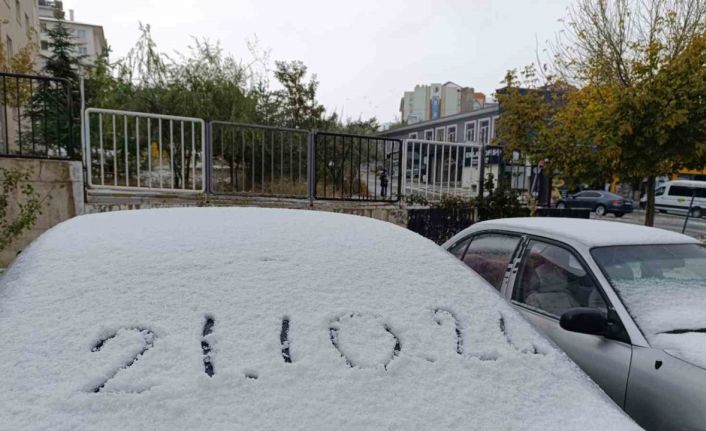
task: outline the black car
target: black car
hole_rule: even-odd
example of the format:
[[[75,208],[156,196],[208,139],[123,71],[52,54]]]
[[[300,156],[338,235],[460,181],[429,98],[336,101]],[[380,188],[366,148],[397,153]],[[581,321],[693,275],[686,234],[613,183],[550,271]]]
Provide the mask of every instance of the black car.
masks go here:
[[[633,212],[633,201],[616,194],[608,192],[596,190],[585,190],[575,194],[570,194],[560,200],[557,204],[557,208],[573,208],[588,209],[596,212],[596,214],[601,216],[611,212],[617,217],[622,217],[624,214]]]

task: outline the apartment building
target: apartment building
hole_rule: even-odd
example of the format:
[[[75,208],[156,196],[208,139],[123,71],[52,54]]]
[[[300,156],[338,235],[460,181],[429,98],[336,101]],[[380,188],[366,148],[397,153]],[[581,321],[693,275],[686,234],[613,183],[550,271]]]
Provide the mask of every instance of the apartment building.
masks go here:
[[[7,60],[29,43],[38,41],[36,37],[39,26],[39,19],[38,6],[35,0],[0,0],[0,40],[4,46]]]
[[[65,15],[64,23],[71,33],[77,46],[77,55],[84,56],[83,62],[89,65],[93,63],[108,45],[104,35],[103,27],[99,25],[75,21],[74,16],[74,11],[70,9]],[[57,8],[63,11],[63,5],[61,1],[43,0],[38,0],[38,6],[40,26],[40,33],[39,37],[40,43],[40,54],[46,56],[50,54],[51,49],[48,32],[58,21],[54,16],[54,10]]]
[[[401,119],[408,124],[414,124],[420,122],[433,120],[461,113],[465,113],[482,108],[485,104],[485,95],[481,93],[476,93],[472,87],[463,87],[450,81],[443,84],[417,85],[413,91],[404,92],[400,105]]]

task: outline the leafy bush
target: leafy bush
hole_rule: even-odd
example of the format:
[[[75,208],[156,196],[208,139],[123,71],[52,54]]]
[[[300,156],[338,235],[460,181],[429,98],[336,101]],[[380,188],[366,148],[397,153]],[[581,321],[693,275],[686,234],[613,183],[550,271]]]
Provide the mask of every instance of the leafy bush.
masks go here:
[[[476,202],[483,219],[493,219],[513,217],[520,217],[529,215],[527,207],[523,207],[520,201],[518,192],[510,187],[506,182],[500,181],[496,188],[493,175],[489,174],[484,186],[484,190],[488,191],[487,195],[477,198]]]
[[[41,213],[41,203],[39,196],[30,182],[31,171],[24,171],[17,169],[0,168],[0,250],[4,250],[9,245],[26,230],[32,227]]]

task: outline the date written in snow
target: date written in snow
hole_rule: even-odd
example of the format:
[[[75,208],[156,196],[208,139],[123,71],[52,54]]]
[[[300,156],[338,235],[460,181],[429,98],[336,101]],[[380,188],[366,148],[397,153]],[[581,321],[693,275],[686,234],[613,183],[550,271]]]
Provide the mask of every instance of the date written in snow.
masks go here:
[[[364,319],[372,317],[393,340],[392,350],[382,365],[386,370],[391,361],[402,353],[403,349],[399,339],[392,328],[386,324],[377,316],[373,316],[360,313],[347,313],[330,321],[329,328],[329,337],[331,344],[339,353],[349,367],[354,368],[366,368],[364,364],[359,364],[341,348],[339,334],[342,328],[358,319]],[[107,343],[129,332],[137,332],[143,340],[143,347],[119,367],[110,373],[108,377],[91,388],[92,392],[99,393],[103,391],[107,383],[114,378],[121,372],[135,365],[141,357],[158,343],[156,334],[148,328],[142,327],[129,327],[118,329],[94,343],[91,352],[101,351]],[[200,344],[203,357],[203,371],[207,376],[212,377],[216,374],[213,361],[213,351],[210,337],[216,329],[216,323],[214,318],[207,315],[204,320]],[[454,326],[456,341],[456,354],[464,356],[464,343],[461,322],[453,312],[445,309],[435,309],[433,319],[439,325],[443,325],[445,321],[451,321]],[[286,363],[292,363],[289,337],[290,319],[286,317],[281,321],[280,342],[282,359]],[[532,354],[541,354],[536,347],[522,349],[516,348],[506,331],[504,318],[501,314],[498,323],[498,328],[505,338],[507,343],[523,353]],[[493,356],[474,353],[473,356],[481,360],[493,360]],[[257,374],[248,372],[245,376],[252,379],[257,379]]]

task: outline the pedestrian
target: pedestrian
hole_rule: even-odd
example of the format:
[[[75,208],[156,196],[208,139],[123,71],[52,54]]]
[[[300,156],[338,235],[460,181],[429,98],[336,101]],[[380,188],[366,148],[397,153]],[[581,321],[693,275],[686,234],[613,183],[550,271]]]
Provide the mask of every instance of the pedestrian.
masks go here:
[[[379,175],[380,179],[381,191],[381,196],[384,197],[387,195],[388,178],[386,169],[382,168]]]

